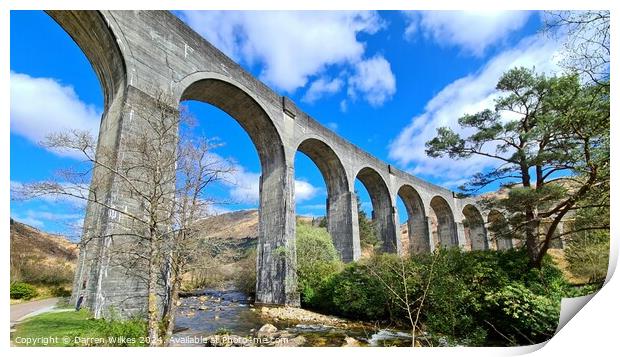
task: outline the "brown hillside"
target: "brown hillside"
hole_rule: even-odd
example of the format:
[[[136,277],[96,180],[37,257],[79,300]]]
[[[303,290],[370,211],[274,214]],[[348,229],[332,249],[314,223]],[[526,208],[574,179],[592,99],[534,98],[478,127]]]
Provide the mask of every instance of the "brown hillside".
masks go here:
[[[31,278],[42,276],[46,273],[61,275],[71,275],[75,265],[78,253],[78,249],[77,244],[70,242],[65,236],[50,234],[35,228],[11,219],[10,222],[10,241],[11,277],[17,279],[32,277]]]

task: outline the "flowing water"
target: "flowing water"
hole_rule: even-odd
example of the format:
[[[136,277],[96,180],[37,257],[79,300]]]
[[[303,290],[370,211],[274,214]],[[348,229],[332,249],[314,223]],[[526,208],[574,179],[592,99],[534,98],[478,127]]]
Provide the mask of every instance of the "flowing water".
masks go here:
[[[411,335],[405,332],[383,329],[345,329],[322,325],[308,324],[296,324],[288,322],[276,321],[264,318],[252,305],[249,298],[241,292],[233,290],[218,290],[206,289],[196,293],[192,296],[181,298],[176,318],[174,340],[176,345],[204,345],[205,339],[212,335],[220,333],[242,336],[251,336],[265,324],[270,323],[291,336],[301,336],[305,338],[304,346],[341,346],[346,336],[356,338],[362,345],[377,346],[410,346],[411,340]]]

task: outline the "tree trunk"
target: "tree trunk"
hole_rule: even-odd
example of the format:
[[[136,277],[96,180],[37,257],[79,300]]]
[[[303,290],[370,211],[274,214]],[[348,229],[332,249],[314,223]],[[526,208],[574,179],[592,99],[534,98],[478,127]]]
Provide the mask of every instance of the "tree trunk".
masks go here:
[[[164,337],[164,342],[166,346],[169,346],[174,327],[176,311],[177,311],[177,303],[179,300],[179,294],[181,279],[175,277],[172,285],[170,295],[169,308],[167,312],[167,316],[164,317],[166,324],[166,329]]]
[[[148,283],[148,332],[149,346],[154,347],[159,346],[159,318],[157,296],[157,281],[158,261],[157,257],[158,253],[154,242],[151,240],[151,246],[148,272],[149,270]]]

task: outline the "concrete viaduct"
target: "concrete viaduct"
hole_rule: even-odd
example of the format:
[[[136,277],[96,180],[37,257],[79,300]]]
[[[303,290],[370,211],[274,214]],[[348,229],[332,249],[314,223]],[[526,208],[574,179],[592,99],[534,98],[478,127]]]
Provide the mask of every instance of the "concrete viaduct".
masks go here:
[[[361,254],[354,182],[357,178],[363,183],[371,197],[373,212],[383,251],[398,253],[402,251],[396,204],[398,197],[405,203],[408,216],[409,250],[415,252],[429,251],[438,246],[459,246],[465,249],[508,248],[512,242],[495,242],[487,233],[486,227],[490,219],[503,219],[500,212],[483,212],[472,199],[458,199],[451,190],[424,181],[383,162],[337,135],[298,108],[290,99],[279,95],[244,70],[171,13],[163,11],[47,11],[49,15],[73,38],[91,63],[101,83],[105,101],[97,147],[111,149],[118,156],[114,165],[122,165],[123,138],[143,129],[132,118],[135,108],[152,105],[158,93],[167,92],[177,107],[183,100],[199,100],[214,105],[229,114],[247,131],[259,154],[262,172],[260,181],[259,234],[257,253],[257,303],[299,305],[299,296],[296,288],[294,158],[298,150],[314,160],[325,181],[328,195],[327,210],[328,228],[343,261],[357,260]],[[101,316],[112,307],[124,315],[144,310],[146,298],[144,282],[134,278],[130,271],[111,264],[113,248],[119,241],[109,237],[123,234],[118,215],[91,203],[87,208],[83,240],[74,286],[74,299],[83,294],[85,305]],[[95,189],[110,205],[138,213],[141,207],[131,198],[116,194],[118,180],[101,172],[93,172],[103,178]],[[274,252],[286,250],[287,260]]]

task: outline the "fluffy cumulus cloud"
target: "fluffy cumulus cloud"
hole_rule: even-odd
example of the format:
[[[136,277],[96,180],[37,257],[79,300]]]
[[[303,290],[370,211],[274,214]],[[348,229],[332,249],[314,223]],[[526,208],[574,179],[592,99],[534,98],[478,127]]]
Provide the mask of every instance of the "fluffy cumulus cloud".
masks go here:
[[[343,84],[343,79],[337,78],[330,80],[322,77],[312,82],[302,99],[303,100],[310,103],[314,102],[326,94],[333,94],[337,92],[342,88]]]
[[[353,75],[349,79],[349,86],[348,90],[349,96],[355,98],[359,95],[363,96],[366,101],[373,106],[380,106],[392,96],[396,91],[396,80],[391,70],[390,64],[382,55],[377,55],[369,59],[358,62],[355,66]]]
[[[32,77],[26,74],[11,72],[10,81],[10,118],[11,132],[22,136],[35,143],[40,143],[49,133],[71,129],[89,130],[94,136],[98,131],[101,113],[97,108],[82,102],[71,86],[66,86],[51,78],[40,78]],[[58,154],[69,156],[78,155],[73,153],[66,152]]]
[[[381,87],[373,88],[357,83],[354,91],[371,100],[373,104],[381,103],[391,96],[395,89],[390,82],[393,78],[389,64],[384,57],[367,59],[365,43],[357,39],[359,33],[374,34],[385,26],[377,12],[360,11],[183,11],[178,13],[185,22],[218,48],[237,61],[253,65],[259,64],[262,70],[260,77],[275,88],[289,92],[308,86],[303,100],[313,102],[322,96],[336,93],[345,85],[342,79],[330,79],[324,78],[325,71],[329,68],[356,73],[362,70],[377,71],[371,73],[376,76],[385,74],[387,69],[387,82],[374,81]],[[387,94],[379,93],[383,90],[387,90]]]
[[[389,145],[389,157],[414,174],[443,180],[442,184],[453,187],[457,186],[473,174],[491,166],[495,163],[492,159],[474,156],[466,160],[454,160],[447,158],[430,158],[425,153],[425,143],[436,136],[437,127],[446,126],[466,135],[459,127],[457,121],[463,114],[472,114],[487,108],[492,108],[497,94],[495,86],[500,76],[507,70],[518,66],[535,67],[536,71],[552,74],[560,70],[558,65],[560,46],[557,42],[536,36],[523,39],[515,48],[504,51],[488,61],[478,72],[456,80],[447,86],[427,103],[423,113],[412,118],[411,122],[401,130],[398,136]]]
[[[408,22],[405,33],[406,38],[412,39],[420,35],[433,40],[441,45],[456,46],[460,48],[465,52],[477,56],[483,55],[487,48],[503,40],[512,32],[521,28],[526,22],[530,14],[526,11],[422,11],[420,12],[405,12]]]
[[[248,171],[242,166],[235,164],[232,171],[222,181],[229,189],[229,195],[231,200],[235,203],[240,203],[254,205],[259,204],[259,186],[260,174]],[[305,180],[295,180],[295,193],[297,202],[302,202],[314,198],[321,190]]]

